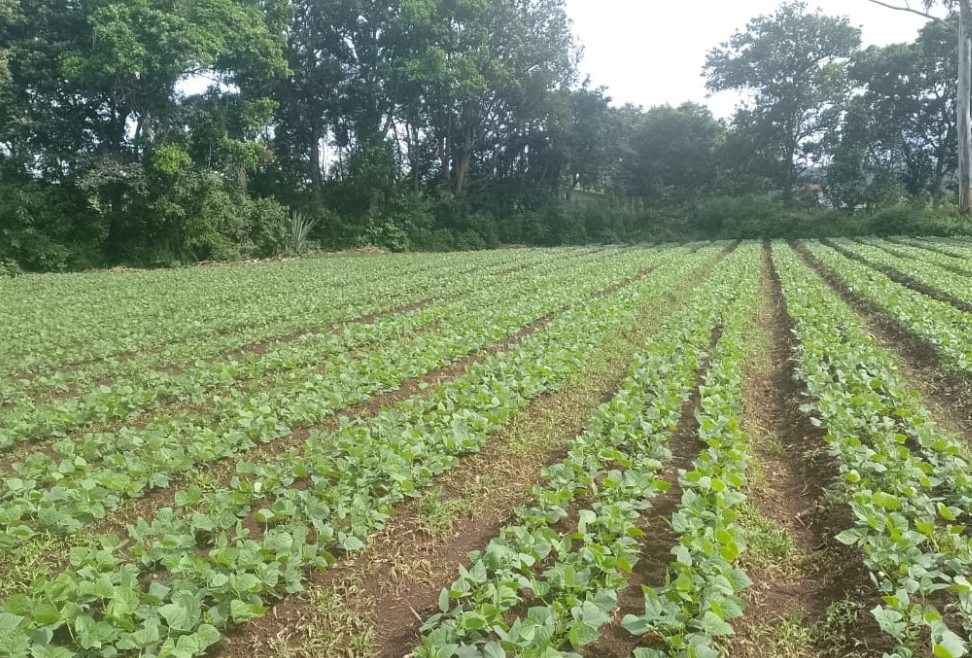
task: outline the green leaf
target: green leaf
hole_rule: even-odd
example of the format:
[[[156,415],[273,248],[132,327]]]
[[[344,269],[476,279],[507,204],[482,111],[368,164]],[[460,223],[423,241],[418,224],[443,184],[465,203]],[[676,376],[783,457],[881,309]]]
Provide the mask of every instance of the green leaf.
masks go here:
[[[638,636],[645,635],[653,630],[653,626],[644,617],[628,614],[622,619],[622,626],[632,634]]]
[[[953,522],[957,520],[957,516],[952,511],[949,507],[939,502],[938,507],[939,514],[947,521]]]
[[[7,612],[0,613],[0,636],[14,633],[24,619],[24,617]]]
[[[192,631],[199,620],[201,616],[200,606],[194,594],[187,591],[177,591],[172,596],[172,603],[162,606],[159,610],[159,614],[163,617],[170,628],[181,631]]]
[[[363,550],[366,546],[364,542],[354,536],[349,535],[341,541],[341,547],[348,552],[355,552]]]
[[[888,510],[898,510],[901,506],[901,502],[896,496],[878,491],[873,494],[872,499],[875,505]]]
[[[204,650],[220,641],[221,635],[217,628],[209,624],[201,624],[195,634],[201,649]]]
[[[61,620],[60,612],[57,607],[50,603],[43,602],[39,602],[34,605],[31,615],[32,620],[37,624],[42,625],[51,625],[59,623]]]
[[[964,642],[958,635],[951,631],[945,630],[935,645],[933,652],[936,658],[960,658],[966,655],[968,651]]]
[[[152,624],[154,625],[148,625],[132,634],[135,641],[139,647],[147,647],[159,642],[160,637],[158,625]]]
[[[712,611],[707,611],[704,615],[702,624],[702,628],[705,633],[710,636],[715,637],[730,635],[735,634],[732,626],[726,622]]]
[[[866,529],[860,528],[853,528],[840,533],[836,536],[836,540],[845,545],[852,545],[857,543],[867,536],[868,532]]]
[[[903,620],[902,614],[893,609],[882,606],[877,606],[871,611],[873,615],[882,631],[896,637],[900,637],[908,625]]]
[[[483,658],[506,658],[506,652],[499,642],[487,642],[483,648]]]

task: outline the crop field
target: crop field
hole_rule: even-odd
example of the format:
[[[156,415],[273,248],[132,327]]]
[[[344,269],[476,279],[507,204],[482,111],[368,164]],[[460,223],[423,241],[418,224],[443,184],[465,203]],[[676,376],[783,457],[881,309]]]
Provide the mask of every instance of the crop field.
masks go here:
[[[732,242],[411,255],[346,254],[265,264],[0,278],[0,658],[136,657],[544,658],[959,657],[969,654],[972,623],[972,240],[868,238],[794,242]]]

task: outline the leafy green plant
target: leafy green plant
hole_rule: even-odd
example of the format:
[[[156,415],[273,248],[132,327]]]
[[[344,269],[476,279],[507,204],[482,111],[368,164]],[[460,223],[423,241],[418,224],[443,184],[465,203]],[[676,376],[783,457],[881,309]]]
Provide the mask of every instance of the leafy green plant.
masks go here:
[[[734,632],[730,622],[743,614],[744,602],[739,593],[751,584],[748,576],[734,564],[747,547],[745,531],[740,521],[746,499],[744,491],[749,463],[748,440],[740,428],[743,370],[746,360],[747,340],[758,290],[756,266],[733,289],[735,300],[722,316],[722,334],[712,353],[696,415],[699,425],[698,437],[705,447],[690,469],[678,474],[683,495],[671,521],[678,539],[664,584],[659,587],[643,587],[646,612],[642,615],[626,615],[621,624],[636,636],[650,635],[664,650],[651,647],[635,649],[635,658],[660,658],[665,655],[686,658],[719,658],[719,639]]]
[[[299,590],[310,569],[326,569],[340,552],[357,552],[400,503],[432,485],[435,477],[455,466],[463,455],[480,449],[490,435],[511,421],[528,401],[560,387],[586,365],[605,336],[630,324],[643,306],[660,298],[673,285],[720,250],[716,247],[692,254],[684,250],[630,251],[591,270],[594,277],[562,289],[560,298],[541,294],[531,302],[510,299],[511,304],[532,304],[518,313],[550,314],[550,303],[565,306],[542,330],[468,368],[464,376],[366,420],[347,424],[332,434],[313,433],[304,445],[277,454],[272,462],[239,460],[236,477],[227,485],[203,491],[193,486],[175,493],[173,506],[132,524],[126,541],[102,536],[72,549],[70,569],[52,578],[40,577],[26,587],[27,593],[7,600],[10,645],[29,653],[87,651],[137,651],[151,655],[199,655],[220,636],[212,632],[264,615],[271,601]],[[244,428],[252,424],[279,432],[280,418],[257,397],[241,420]],[[655,277],[639,279],[614,291],[609,282],[619,283],[661,256],[672,263]],[[305,402],[328,405],[327,391],[316,391]],[[252,535],[242,523],[250,517],[262,530]],[[603,616],[588,608],[583,619],[594,623]],[[504,334],[510,329],[484,323],[486,331]],[[163,577],[148,580],[139,576],[150,571],[165,572]],[[119,477],[99,484],[113,486],[128,474]],[[97,510],[104,495],[85,511]],[[610,287],[608,295],[593,294]]]
[[[85,436],[82,440],[58,444],[65,457],[75,460],[70,472],[57,466],[57,459],[42,451],[13,466],[15,476],[0,486],[1,544],[12,545],[28,540],[37,529],[63,533],[78,530],[88,518],[100,518],[123,503],[125,499],[168,484],[171,476],[191,473],[201,465],[286,436],[289,428],[310,425],[328,415],[491,344],[533,320],[611,285],[639,262],[671,260],[679,251],[622,258],[612,270],[605,270],[599,260],[554,266],[554,276],[539,280],[536,272],[515,274],[506,285],[480,287],[472,297],[428,307],[369,325],[353,325],[341,334],[326,333],[282,346],[282,353],[270,352],[244,366],[233,361],[227,371],[191,370],[187,393],[199,392],[207,381],[216,387],[250,374],[255,385],[223,394],[205,411],[188,418],[163,415],[140,427]],[[103,404],[93,408],[123,415],[129,411],[128,390],[110,388],[85,399]],[[261,384],[259,365],[279,367],[277,384],[268,391]],[[379,348],[352,356],[350,350],[383,340]],[[54,488],[71,496],[34,496],[34,491]],[[438,322],[438,332],[410,336],[410,332]],[[137,390],[135,400],[167,393],[165,388],[158,393]],[[20,523],[30,518],[36,519],[29,527]],[[460,322],[445,323],[446,318],[461,318]],[[50,425],[56,419],[40,417]]]
[[[0,259],[0,277],[7,277],[12,278],[23,275],[23,271],[17,262],[11,259]]]
[[[284,228],[283,237],[283,245],[286,253],[297,255],[301,255],[307,252],[311,247],[310,236],[318,221],[304,213],[299,211],[292,211]]]
[[[941,658],[960,658],[970,651],[966,639],[972,631],[972,583],[967,579],[972,567],[972,540],[963,533],[972,505],[972,480],[968,448],[933,423],[930,414],[907,387],[891,355],[878,347],[855,313],[835,297],[823,281],[797,259],[788,247],[774,244],[774,257],[800,345],[797,375],[805,384],[812,399],[802,408],[827,430],[828,449],[838,464],[849,494],[855,524],[836,537],[843,543],[859,547],[882,601],[871,612],[881,629],[898,643],[893,658],[912,658],[924,649]],[[951,345],[948,325],[941,322],[952,314],[930,299],[923,301],[877,272],[813,242],[806,248],[846,278],[849,284],[917,327],[928,337],[936,325],[941,332],[939,346]],[[946,601],[964,631],[961,635],[949,626],[939,601]]]
[[[635,524],[653,497],[670,486],[656,476],[669,456],[666,446],[699,374],[698,366],[710,343],[712,330],[743,279],[754,284],[758,249],[750,246],[729,257],[690,302],[665,324],[634,362],[614,399],[595,410],[586,432],[569,443],[567,460],[544,469],[544,481],[533,488],[531,502],[517,510],[518,523],[508,527],[483,550],[473,555],[472,569],[460,569],[460,578],[440,594],[440,612],[425,621],[423,642],[414,655],[425,658],[470,655],[555,655],[559,652],[575,652],[595,641],[617,603],[617,591],[627,586],[625,578],[638,560],[638,539],[643,533]],[[570,504],[583,500],[588,503],[578,511],[577,527],[565,535],[550,526],[566,518]],[[509,612],[529,600],[530,608],[511,619]]]

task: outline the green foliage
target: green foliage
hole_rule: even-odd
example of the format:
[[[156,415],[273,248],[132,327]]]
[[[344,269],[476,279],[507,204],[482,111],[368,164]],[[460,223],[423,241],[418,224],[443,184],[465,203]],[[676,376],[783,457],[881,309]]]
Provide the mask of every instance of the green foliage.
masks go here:
[[[972,456],[962,441],[936,425],[916,394],[908,388],[892,355],[877,346],[861,319],[835,296],[828,286],[787,247],[774,244],[774,256],[799,344],[797,376],[806,384],[811,400],[801,407],[826,431],[829,452],[839,467],[853,515],[852,526],[836,537],[841,543],[858,546],[882,602],[871,611],[881,630],[896,640],[896,655],[906,658],[925,654],[958,658],[968,653],[967,635],[972,627],[972,586],[967,577],[972,564],[972,543],[964,533],[972,495],[969,465]],[[932,345],[952,368],[969,370],[966,342],[954,342],[957,334],[970,332],[962,312],[891,281],[879,272],[817,242],[805,245],[814,258],[846,281],[853,289]],[[946,606],[959,612],[946,618],[942,611]]]
[[[647,111],[630,139],[630,147],[633,153],[629,155],[625,173],[627,177],[625,189],[628,195],[640,197],[653,203],[679,203],[711,193],[718,183],[718,149],[726,142],[725,127],[713,117],[709,109],[693,103],[686,103],[676,108],[668,106],[654,107]]]
[[[725,237],[788,237],[874,233],[954,233],[965,230],[948,208],[955,168],[954,32],[947,21],[928,23],[914,42],[859,50],[859,32],[844,19],[811,11],[801,2],[786,2],[771,14],[756,17],[709,54],[704,71],[711,90],[736,89],[751,95],[730,121],[717,121],[706,107],[690,103],[644,109],[614,102],[608,90],[577,79],[578,53],[563,0],[412,0],[388,4],[356,0],[101,0],[79,6],[66,0],[0,3],[0,254],[30,271],[60,271],[119,264],[153,267],[372,245],[391,251],[493,249],[504,243],[547,246]],[[819,208],[800,186],[825,181],[824,197],[844,213]],[[305,232],[294,225],[294,211],[310,219]]]
[[[317,220],[309,217],[305,214],[301,212],[292,212],[283,228],[283,244],[287,252],[294,255],[303,255],[310,247],[310,235],[317,223]]]
[[[23,271],[17,261],[10,259],[0,260],[0,277],[7,277],[12,278],[23,275]]]
[[[544,328],[522,339],[515,350],[490,355],[464,375],[429,395],[417,396],[372,418],[346,424],[330,436],[313,433],[304,446],[281,452],[268,462],[240,460],[233,481],[204,490],[193,485],[175,494],[172,509],[133,523],[127,543],[94,535],[71,550],[71,568],[53,578],[38,578],[5,603],[6,640],[35,653],[51,648],[75,649],[97,642],[108,653],[134,646],[162,654],[177,637],[186,656],[200,655],[229,627],[264,615],[274,600],[299,591],[313,570],[326,569],[340,552],[358,553],[395,507],[433,484],[434,477],[455,466],[460,456],[481,449],[489,436],[511,421],[528,401],[560,388],[587,365],[603,339],[630,326],[644,304],[665,294],[671,285],[719,249],[696,255],[683,250],[618,251],[595,258],[553,258],[553,276],[538,279],[536,271],[512,275],[483,289],[483,272],[468,272],[472,255],[458,258],[438,274],[444,281],[464,278],[475,301],[468,298],[394,316],[388,333],[371,333],[378,345],[365,366],[346,348],[337,347],[332,367],[321,368],[321,350],[306,341],[284,342],[281,366],[302,354],[304,368],[274,388],[257,385],[253,390],[228,389],[236,410],[212,409],[212,413],[242,419],[231,427],[203,417],[189,428],[185,418],[156,416],[165,428],[135,430],[186,451],[160,451],[150,442],[126,453],[122,464],[97,443],[107,436],[95,432],[80,449],[105,458],[69,460],[77,466],[59,485],[72,490],[71,503],[61,506],[26,493],[41,483],[6,477],[1,484],[18,503],[6,499],[1,540],[6,547],[29,541],[30,528],[11,519],[26,513],[52,532],[71,533],[148,488],[167,486],[167,476],[284,436],[287,427],[314,425],[325,415],[501,340],[516,329],[569,305]],[[653,263],[676,262],[669,275],[643,280],[602,297],[593,295]],[[354,264],[354,258],[320,259],[328,279]],[[400,332],[419,317],[436,332],[417,331],[410,337]],[[257,539],[239,528],[249,518],[266,528]],[[605,615],[582,605],[586,625],[603,623]],[[341,333],[325,332],[310,340],[342,342]],[[306,477],[329,482],[324,488],[300,486]],[[356,294],[373,290],[373,279],[365,275]],[[76,613],[69,618],[52,616],[49,611],[68,608]],[[41,456],[22,465],[24,470],[40,467]],[[36,514],[21,508],[21,503],[44,506]],[[292,268],[276,268],[285,280],[294,275]],[[172,429],[182,432],[187,441],[172,441]],[[378,325],[358,325],[361,332],[374,332]],[[342,387],[348,397],[341,403],[334,392]],[[298,274],[318,265],[296,265]],[[121,385],[108,392],[129,395]],[[240,272],[228,273],[237,287]],[[394,293],[388,303],[401,303]],[[292,308],[295,295],[282,308]],[[370,258],[363,268],[377,266]]]
[[[170,144],[164,144],[157,147],[153,155],[153,166],[155,170],[168,176],[175,176],[187,169],[191,166],[191,160],[189,154],[178,146]]]
[[[844,206],[879,205],[898,190],[907,194],[941,200],[957,168],[956,92],[955,27],[945,22],[933,21],[924,26],[915,42],[881,47],[872,46],[853,57],[848,68],[852,82],[864,89],[864,93],[851,101],[833,150],[835,161],[828,167],[827,176],[837,202]]]
[[[699,375],[700,361],[725,308],[734,328],[746,322],[754,295],[750,294],[739,304],[727,303],[741,284],[752,294],[756,291],[759,248],[752,244],[727,259],[686,306],[677,312],[634,360],[615,397],[595,410],[584,433],[570,441],[567,460],[545,467],[540,484],[533,487],[527,504],[517,509],[515,524],[505,527],[483,550],[473,554],[471,569],[460,567],[459,578],[439,595],[439,612],[424,622],[422,644],[413,653],[420,658],[448,655],[534,655],[575,652],[594,643],[618,604],[618,591],[624,588],[640,556],[642,530],[635,524],[652,499],[671,485],[657,477],[670,457],[667,445]],[[685,603],[696,595],[712,604],[705,617],[710,628],[717,628],[711,617],[732,618],[738,597],[714,595],[682,586],[678,595],[687,612],[694,606]],[[724,389],[714,383],[708,411],[724,416],[738,387]],[[732,431],[731,423],[720,419],[711,425],[704,422],[704,439],[717,450],[724,431]],[[667,278],[673,268],[688,273],[698,262],[673,264],[661,277]],[[557,529],[556,523],[570,523],[567,534]],[[577,521],[566,521],[573,507]],[[695,560],[701,571],[703,554]],[[699,546],[712,541],[699,537]]]
[[[820,159],[824,148],[821,138],[839,121],[843,104],[849,92],[845,64],[860,46],[860,30],[850,24],[849,19],[828,16],[819,11],[808,14],[806,3],[798,0],[783,3],[773,15],[762,15],[752,19],[744,31],[735,32],[727,43],[709,52],[705,66],[708,88],[713,91],[742,90],[752,93],[752,104],[740,108],[734,121],[735,128],[743,134],[748,145],[750,166],[771,179],[788,199],[792,195],[798,177],[807,167]]]
[[[34,181],[0,181],[0,259],[11,260],[27,271],[62,271],[98,267],[103,261],[101,250],[109,230],[107,222],[85,202],[84,197],[76,190],[61,188]]]

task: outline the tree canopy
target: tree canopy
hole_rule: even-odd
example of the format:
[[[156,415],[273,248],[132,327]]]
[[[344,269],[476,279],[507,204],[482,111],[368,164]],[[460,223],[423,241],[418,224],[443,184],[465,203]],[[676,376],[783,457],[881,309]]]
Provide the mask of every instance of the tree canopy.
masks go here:
[[[719,119],[699,103],[645,108],[621,105],[577,73],[582,50],[560,0],[0,0],[0,257],[40,271],[124,263],[144,265],[277,254],[291,247],[293,226],[303,226],[313,242],[329,248],[371,243],[394,249],[485,248],[508,242],[543,244],[636,238],[652,231],[676,230],[683,218],[705,197],[758,195],[791,206],[807,203],[799,192],[810,184],[826,189],[826,203],[838,208],[885,208],[909,198],[948,205],[958,184],[955,19],[931,19],[915,42],[860,49],[860,33],[846,18],[809,10],[803,2],[785,2],[773,13],[756,17],[709,53],[702,72],[711,91],[737,90],[745,97],[731,118]]]

